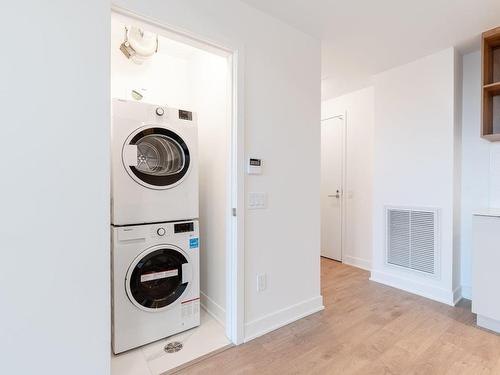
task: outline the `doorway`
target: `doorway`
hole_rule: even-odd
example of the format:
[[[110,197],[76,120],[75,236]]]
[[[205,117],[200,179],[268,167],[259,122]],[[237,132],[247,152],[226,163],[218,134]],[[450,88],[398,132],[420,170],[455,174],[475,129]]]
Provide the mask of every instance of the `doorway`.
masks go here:
[[[346,136],[345,115],[338,115],[322,120],[321,125],[321,239],[321,256],[330,259],[342,262],[343,258],[343,252],[345,225],[344,217],[345,213],[344,186],[346,169],[345,166],[345,155],[346,151],[345,142]]]
[[[155,367],[162,372],[176,368],[207,354],[200,344],[207,345],[219,325],[228,341],[220,340],[215,345],[220,349],[226,344],[240,344],[243,340],[243,289],[243,216],[243,187],[244,177],[243,122],[241,50],[234,46],[220,46],[196,36],[168,28],[119,8],[114,8],[112,13],[111,88],[112,96],[162,105],[177,108],[188,116],[192,113],[198,115],[200,185],[204,186],[200,191],[200,296],[203,313],[201,318],[202,324],[208,336],[201,333],[188,331],[177,338],[185,345],[180,360],[169,361],[176,365],[162,368],[161,359],[168,354],[162,345],[140,348],[143,358],[150,358],[147,364],[149,368]],[[126,25],[132,24],[157,35],[159,50],[155,64],[142,63],[136,64],[125,59],[119,47],[122,42]],[[123,367],[129,367],[132,356],[127,357],[114,373],[121,373]],[[186,354],[189,342],[195,342],[194,357]],[[173,155],[175,148],[166,146],[164,141],[161,145]],[[147,68],[148,74],[142,74]]]

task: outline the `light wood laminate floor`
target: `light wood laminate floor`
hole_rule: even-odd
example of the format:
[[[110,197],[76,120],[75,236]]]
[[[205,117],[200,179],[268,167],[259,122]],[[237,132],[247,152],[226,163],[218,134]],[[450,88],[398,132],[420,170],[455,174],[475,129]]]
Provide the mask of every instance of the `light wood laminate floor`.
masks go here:
[[[470,302],[464,300],[455,308],[369,281],[368,272],[322,258],[322,294],[324,298],[325,310],[284,327],[243,345],[229,349],[180,372],[180,374],[340,374],[420,374],[425,375],[440,374],[500,374],[500,336],[476,327],[474,315],[470,312]]]

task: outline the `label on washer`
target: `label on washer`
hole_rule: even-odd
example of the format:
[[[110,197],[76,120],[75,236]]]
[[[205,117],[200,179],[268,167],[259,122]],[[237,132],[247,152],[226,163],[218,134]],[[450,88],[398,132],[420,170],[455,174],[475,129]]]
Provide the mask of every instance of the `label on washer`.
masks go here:
[[[191,249],[200,247],[199,246],[199,238],[191,238],[189,241],[190,250]]]
[[[178,276],[178,269],[173,269],[175,270],[169,270],[151,273],[149,273],[141,275],[141,279],[140,277],[141,282],[146,282],[160,279]]]

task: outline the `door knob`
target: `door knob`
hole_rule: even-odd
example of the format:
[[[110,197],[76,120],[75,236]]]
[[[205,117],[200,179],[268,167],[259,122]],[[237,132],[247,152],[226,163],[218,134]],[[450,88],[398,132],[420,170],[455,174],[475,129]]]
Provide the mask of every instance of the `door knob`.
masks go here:
[[[328,195],[328,197],[340,198],[340,191],[338,190],[337,189],[336,194]]]

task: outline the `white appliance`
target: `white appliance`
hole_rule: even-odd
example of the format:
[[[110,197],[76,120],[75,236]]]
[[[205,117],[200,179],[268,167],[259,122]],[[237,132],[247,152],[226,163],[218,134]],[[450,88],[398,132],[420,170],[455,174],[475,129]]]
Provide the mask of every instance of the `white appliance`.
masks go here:
[[[112,227],[112,317],[112,346],[115,354],[164,338],[194,327],[200,325],[199,254],[199,229],[197,221],[181,221],[183,222],[154,224],[120,227]]]
[[[112,163],[111,196],[111,224],[116,225],[125,225],[194,219],[199,217],[198,198],[198,152],[196,115],[191,112],[155,105],[119,99],[113,99],[113,114],[111,141]]]

